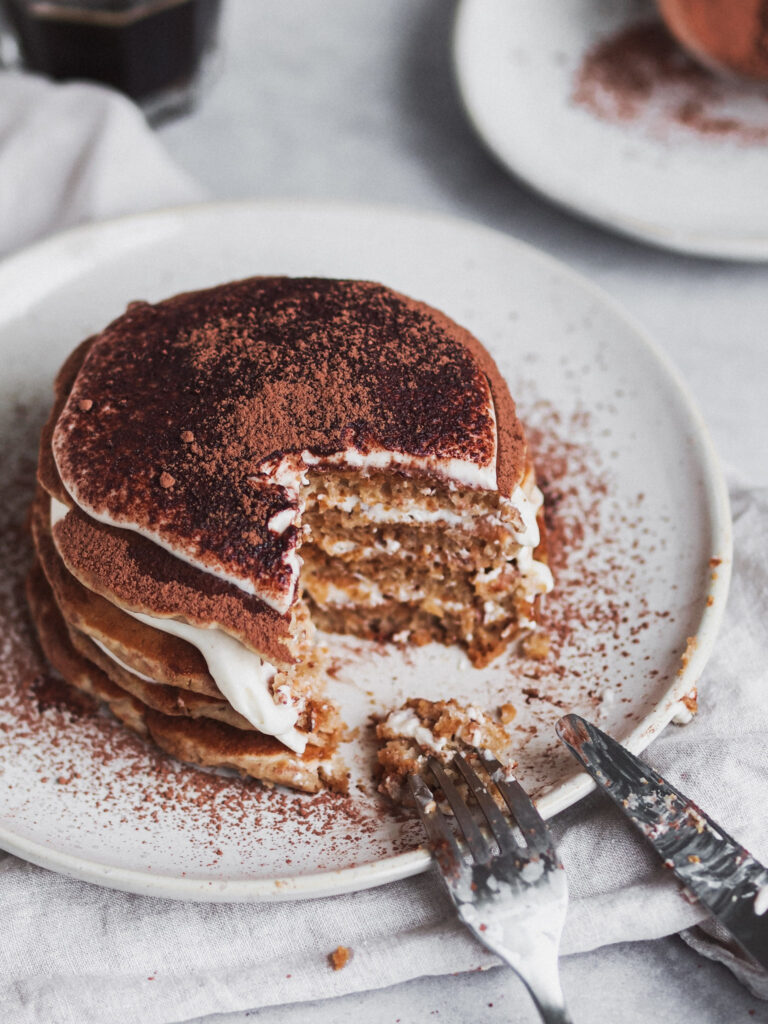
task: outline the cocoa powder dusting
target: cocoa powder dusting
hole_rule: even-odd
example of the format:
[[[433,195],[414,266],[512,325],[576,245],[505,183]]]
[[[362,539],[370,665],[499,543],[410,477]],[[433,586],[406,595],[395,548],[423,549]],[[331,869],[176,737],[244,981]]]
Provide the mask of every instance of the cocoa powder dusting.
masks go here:
[[[636,720],[639,686],[652,685],[659,671],[647,665],[648,655],[639,655],[641,640],[672,619],[668,610],[654,607],[639,585],[649,556],[666,547],[665,537],[652,535],[643,516],[644,493],[618,502],[611,472],[589,437],[594,431],[592,411],[583,408],[565,417],[545,399],[539,398],[536,384],[528,380],[515,386],[521,404],[539,484],[544,494],[548,558],[555,580],[555,590],[542,601],[539,611],[540,625],[549,642],[541,660],[526,656],[527,640],[506,655],[504,691],[514,701],[519,692],[527,708],[526,723],[512,723],[511,729],[521,764],[527,760],[522,753],[529,742],[535,741],[537,772],[563,755],[556,742],[551,742],[555,720],[566,710],[581,707],[587,716],[599,720],[614,714],[611,703],[630,705],[625,714]],[[631,698],[622,692],[626,684],[635,696]]]
[[[274,607],[285,609],[292,603],[294,579],[288,556],[298,543],[298,525],[276,532],[268,527],[275,514],[297,505],[277,470],[300,466],[303,451],[317,458],[351,450],[364,454],[378,448],[432,461],[425,472],[440,476],[439,460],[457,459],[492,468],[498,442],[498,486],[508,495],[523,475],[526,447],[510,394],[491,357],[475,339],[440,312],[373,282],[264,276],[174,297],[156,305],[135,303],[99,335],[85,357],[51,437],[59,473],[78,503],[114,521],[133,523],[164,544],[183,549],[201,565],[253,583]],[[96,400],[92,409],[84,413],[81,400]]]
[[[670,128],[682,129],[695,135],[726,139],[745,145],[758,145],[768,141],[768,93],[763,86],[723,78],[707,70],[688,55],[672,37],[660,21],[633,24],[600,41],[584,56],[574,82],[572,100],[600,119],[615,123],[632,122],[640,125],[651,135],[667,138]]]

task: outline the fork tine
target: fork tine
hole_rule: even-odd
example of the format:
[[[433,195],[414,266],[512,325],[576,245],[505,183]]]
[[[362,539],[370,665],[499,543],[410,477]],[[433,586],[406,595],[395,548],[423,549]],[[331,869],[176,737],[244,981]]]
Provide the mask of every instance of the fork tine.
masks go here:
[[[526,792],[509,770],[493,757],[482,752],[477,752],[527,840],[535,851],[545,853],[551,858],[555,858],[554,845],[546,825]]]
[[[489,825],[502,853],[508,852],[515,853],[522,852],[515,838],[511,827],[479,777],[462,755],[457,753],[454,757],[453,762],[458,768],[472,791]]]
[[[454,877],[463,861],[456,839],[444,815],[437,806],[434,795],[420,775],[409,775],[407,780],[421,821],[434,850],[435,857],[444,875]]]
[[[430,757],[428,764],[453,811],[458,825],[465,838],[471,854],[478,863],[488,863],[491,857],[491,851],[489,846],[473,818],[471,813],[452,781],[444,770],[442,766],[434,757]]]
[[[512,773],[490,756],[477,753],[504,796],[507,805],[531,843],[519,855],[503,850],[482,863],[470,862],[458,844],[453,824],[437,805],[432,790],[420,775],[409,775],[407,780],[447,889],[461,921],[480,942],[511,966],[527,987],[544,1022],[571,1024],[558,978],[558,948],[567,908],[567,885],[565,874],[550,844],[548,832],[532,804],[521,801]],[[467,806],[438,761],[430,757],[428,765],[466,834],[468,847],[479,830]],[[465,772],[461,760],[456,761],[457,769],[473,791],[492,799],[482,780],[467,764]],[[497,817],[490,811],[489,823]],[[549,849],[540,849],[545,840]]]

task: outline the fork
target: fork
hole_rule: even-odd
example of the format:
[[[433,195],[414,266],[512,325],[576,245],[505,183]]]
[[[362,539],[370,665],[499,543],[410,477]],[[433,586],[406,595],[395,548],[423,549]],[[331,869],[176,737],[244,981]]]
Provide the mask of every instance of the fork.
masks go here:
[[[513,968],[528,990],[545,1024],[571,1024],[559,981],[558,951],[568,900],[566,876],[545,823],[510,769],[485,752],[475,751],[478,759],[501,795],[523,838],[522,844],[483,781],[461,754],[455,754],[452,761],[473,795],[496,843],[487,839],[453,781],[438,760],[430,756],[428,766],[453,813],[466,845],[463,852],[451,826],[422,775],[408,775],[408,784],[446,886],[462,922],[476,938]]]

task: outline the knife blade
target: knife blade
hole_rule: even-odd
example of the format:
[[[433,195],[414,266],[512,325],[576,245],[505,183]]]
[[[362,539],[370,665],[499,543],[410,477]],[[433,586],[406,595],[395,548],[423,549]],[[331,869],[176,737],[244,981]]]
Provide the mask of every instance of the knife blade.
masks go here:
[[[768,969],[768,870],[695,804],[648,765],[598,728],[575,714],[568,714],[557,723],[558,736],[592,777],[655,848],[663,862],[753,958]]]

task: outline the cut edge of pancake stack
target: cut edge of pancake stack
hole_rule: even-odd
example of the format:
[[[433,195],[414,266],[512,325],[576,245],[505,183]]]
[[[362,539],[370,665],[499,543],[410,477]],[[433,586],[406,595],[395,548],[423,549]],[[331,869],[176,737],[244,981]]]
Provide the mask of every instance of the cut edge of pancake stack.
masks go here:
[[[534,628],[538,601],[553,586],[540,536],[541,498],[510,394],[489,355],[471,335],[434,309],[370,282],[254,277],[156,304],[138,303],[70,356],[57,377],[55,403],[41,439],[37,495],[30,515],[37,562],[27,584],[30,606],[45,655],[68,682],[105,702],[118,718],[180,760],[203,766],[231,768],[254,778],[310,792],[345,788],[346,773],[338,752],[343,730],[339,708],[325,696],[326,663],[313,626],[389,641],[462,643],[475,665],[484,665],[524,630]]]

